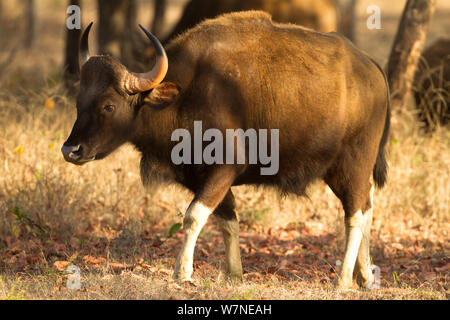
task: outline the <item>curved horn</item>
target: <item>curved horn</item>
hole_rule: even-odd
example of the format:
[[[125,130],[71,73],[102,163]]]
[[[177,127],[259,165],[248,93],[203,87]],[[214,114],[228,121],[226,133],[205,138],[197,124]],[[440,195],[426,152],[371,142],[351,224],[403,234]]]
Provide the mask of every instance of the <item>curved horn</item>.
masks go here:
[[[91,22],[87,27],[83,33],[80,44],[80,56],[82,64],[80,65],[82,65],[89,60],[90,56],[89,51],[89,33],[91,28],[93,24],[93,22]]]
[[[128,73],[127,77],[124,83],[125,89],[129,94],[133,94],[150,90],[158,85],[163,80],[167,73],[168,67],[168,59],[165,51],[162,45],[158,39],[148,31],[141,25],[139,23],[139,26],[151,41],[155,49],[156,53],[156,61],[155,65],[152,70],[146,73]]]

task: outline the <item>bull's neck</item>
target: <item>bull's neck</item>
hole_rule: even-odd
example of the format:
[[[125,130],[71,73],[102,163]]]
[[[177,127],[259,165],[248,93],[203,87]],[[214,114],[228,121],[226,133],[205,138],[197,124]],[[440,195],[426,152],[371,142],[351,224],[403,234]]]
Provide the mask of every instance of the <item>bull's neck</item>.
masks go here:
[[[175,110],[176,110],[176,106],[170,106],[160,109],[148,105],[144,105],[140,107],[136,117],[133,137],[131,141],[136,147],[140,151],[144,154],[151,155],[158,158],[163,158],[170,157],[171,147],[171,136],[173,131],[178,128],[178,123]]]

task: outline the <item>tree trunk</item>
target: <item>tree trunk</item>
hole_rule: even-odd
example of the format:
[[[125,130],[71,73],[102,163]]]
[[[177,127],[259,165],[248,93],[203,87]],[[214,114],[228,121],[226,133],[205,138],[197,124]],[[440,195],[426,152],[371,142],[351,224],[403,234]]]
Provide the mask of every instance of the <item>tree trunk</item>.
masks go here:
[[[167,5],[167,0],[154,0],[154,16],[151,28],[152,32],[156,37],[160,38],[164,28],[165,16]]]
[[[136,28],[136,4],[135,0],[98,0],[98,41],[99,53],[108,54],[120,59],[125,64],[130,62],[133,43],[133,33]]]
[[[27,0],[25,3],[25,20],[26,26],[25,41],[25,45],[26,49],[31,49],[35,43],[36,41],[36,26],[35,5],[35,1],[33,0]]]
[[[341,13],[339,26],[340,32],[353,42],[355,43],[355,12],[356,8],[357,0],[346,0],[340,2],[340,7],[339,9]]]
[[[74,29],[70,30],[66,27],[65,59],[64,62],[64,78],[66,85],[70,86],[73,82],[78,80],[79,74],[79,43],[81,35],[81,29]],[[69,0],[69,5],[75,5],[80,6],[80,0]]]
[[[135,61],[136,47],[138,44],[138,32],[142,31],[138,28],[137,13],[137,5],[135,0],[127,0],[124,15],[125,13],[125,26],[121,34],[121,60],[127,67],[135,69],[136,65]]]
[[[408,0],[404,9],[391,51],[387,68],[387,72],[391,94],[391,100],[392,110],[397,111],[401,111],[405,104],[410,91],[415,72],[425,40],[428,29],[429,22],[435,10],[436,0]]]

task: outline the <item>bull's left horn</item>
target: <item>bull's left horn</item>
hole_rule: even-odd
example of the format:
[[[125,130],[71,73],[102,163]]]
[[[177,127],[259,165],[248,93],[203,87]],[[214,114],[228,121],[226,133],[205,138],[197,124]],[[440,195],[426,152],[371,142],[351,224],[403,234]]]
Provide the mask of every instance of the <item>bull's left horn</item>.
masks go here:
[[[83,33],[80,44],[80,51],[81,65],[82,65],[89,60],[90,56],[89,51],[89,33],[91,28],[93,24],[93,22],[91,22],[87,27]]]
[[[165,51],[162,45],[158,39],[148,31],[141,25],[139,26],[144,32],[151,41],[155,49],[156,53],[156,61],[155,65],[152,70],[146,73],[128,73],[124,83],[125,89],[129,94],[133,94],[150,90],[155,87],[162,82],[167,73],[168,67],[168,59]]]

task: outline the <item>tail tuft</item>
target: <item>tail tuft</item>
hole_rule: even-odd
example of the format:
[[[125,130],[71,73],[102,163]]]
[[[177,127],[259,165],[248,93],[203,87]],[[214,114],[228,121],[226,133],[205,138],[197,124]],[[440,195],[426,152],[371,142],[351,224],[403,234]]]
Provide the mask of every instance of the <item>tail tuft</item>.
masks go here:
[[[381,147],[377,156],[376,162],[373,171],[373,176],[376,187],[381,188],[385,185],[387,178],[387,169],[388,167],[385,155],[384,148],[385,147]]]
[[[391,114],[389,85],[387,79],[386,75],[383,70],[376,62],[372,60],[384,76],[385,81],[387,89],[387,108],[385,124],[382,136],[380,143],[375,165],[373,171],[373,177],[375,184],[378,188],[382,188],[386,182],[387,178],[387,173],[388,165],[386,160],[385,149],[389,134]]]

